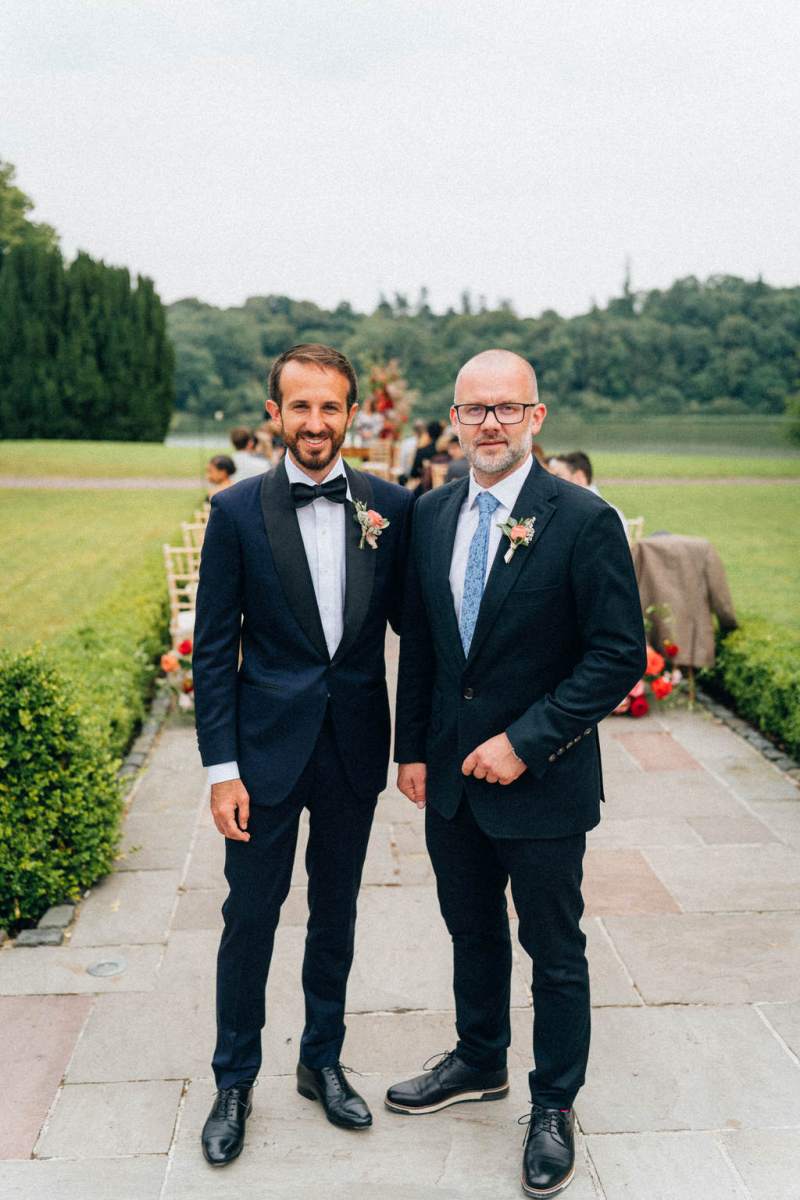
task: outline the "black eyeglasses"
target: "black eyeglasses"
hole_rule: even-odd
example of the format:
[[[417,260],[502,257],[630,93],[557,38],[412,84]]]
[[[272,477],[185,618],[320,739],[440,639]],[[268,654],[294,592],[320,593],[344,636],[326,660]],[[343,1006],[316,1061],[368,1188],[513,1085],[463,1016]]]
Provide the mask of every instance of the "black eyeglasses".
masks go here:
[[[460,424],[478,426],[484,422],[488,413],[493,413],[497,421],[503,425],[510,425],[521,423],[524,418],[525,410],[530,407],[536,407],[536,404],[511,402],[494,405],[468,404],[454,406]]]

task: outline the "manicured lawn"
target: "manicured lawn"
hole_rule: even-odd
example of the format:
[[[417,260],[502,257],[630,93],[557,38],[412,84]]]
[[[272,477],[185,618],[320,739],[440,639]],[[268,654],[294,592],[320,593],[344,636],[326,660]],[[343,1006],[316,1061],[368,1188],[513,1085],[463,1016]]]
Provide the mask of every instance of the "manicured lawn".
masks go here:
[[[0,560],[4,564],[0,582],[0,647],[19,650],[38,640],[45,641],[75,625],[147,561],[160,561],[162,543],[176,537],[182,519],[188,519],[201,500],[200,488],[196,494],[185,491],[38,491],[25,489],[0,491]]]
[[[714,543],[724,561],[739,619],[758,615],[777,625],[800,631],[800,485],[741,485],[660,484],[647,486],[617,485],[602,489],[604,497],[621,507],[627,517],[645,516],[645,536],[659,530],[705,537]]]
[[[742,457],[678,454],[620,453],[599,451],[590,455],[595,472],[600,482],[604,477],[641,479],[662,478],[690,478],[703,479],[739,477],[773,478],[778,477],[800,477],[800,457]]]
[[[193,447],[135,443],[40,441],[0,441],[0,475],[23,477],[51,476],[112,478],[135,477],[203,479],[205,464],[214,453],[230,452],[223,442],[210,440],[206,446]],[[693,477],[699,479],[721,477],[800,477],[800,454],[791,455],[790,449],[757,455],[676,453],[672,454],[620,449],[597,449],[592,440],[592,428],[586,428],[585,436],[561,442],[550,439],[543,441],[548,450],[581,447],[590,453],[598,478],[662,478]],[[616,445],[625,447],[622,439]]]
[[[203,479],[205,463],[214,454],[231,452],[220,438],[198,447],[166,446],[162,444],[77,441],[0,441],[0,475],[34,477],[43,476],[115,478],[132,477]]]

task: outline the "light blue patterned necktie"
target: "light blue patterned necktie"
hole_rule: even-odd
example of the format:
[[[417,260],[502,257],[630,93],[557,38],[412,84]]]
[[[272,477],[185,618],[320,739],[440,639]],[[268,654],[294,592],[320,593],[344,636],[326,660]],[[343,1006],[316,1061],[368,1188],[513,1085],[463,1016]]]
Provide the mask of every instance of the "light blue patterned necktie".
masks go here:
[[[489,541],[492,514],[501,504],[490,492],[480,492],[476,498],[479,511],[479,522],[470,544],[465,573],[463,593],[459,623],[459,631],[465,656],[468,656],[476,624],[485,583]]]

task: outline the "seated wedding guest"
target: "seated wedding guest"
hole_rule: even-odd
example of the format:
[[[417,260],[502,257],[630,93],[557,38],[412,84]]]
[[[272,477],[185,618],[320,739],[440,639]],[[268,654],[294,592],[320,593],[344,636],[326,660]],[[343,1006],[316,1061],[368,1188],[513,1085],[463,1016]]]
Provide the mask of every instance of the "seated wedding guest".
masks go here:
[[[234,449],[232,457],[235,465],[237,480],[264,473],[269,467],[268,461],[256,453],[257,441],[255,435],[250,429],[243,427],[237,427],[230,431],[229,436]]]
[[[353,424],[353,432],[360,440],[361,444],[366,444],[381,437],[384,427],[384,415],[376,410],[373,401],[369,396],[358,409]]]
[[[426,436],[426,430],[425,421],[415,418],[410,433],[401,439],[399,449],[399,465],[403,476],[407,478],[412,466],[416,452]]]
[[[449,436],[447,444],[447,452],[450,461],[444,482],[448,483],[469,474],[469,461],[465,457],[458,436],[454,433]]]
[[[442,432],[442,424],[439,420],[429,422],[426,427],[424,439],[417,449],[409,475],[408,480],[410,486],[416,487],[422,477],[425,465],[436,453],[436,444]]]
[[[209,485],[207,492],[209,498],[218,492],[232,485],[235,481],[233,477],[236,473],[236,466],[231,458],[225,455],[216,455],[209,460],[206,469],[206,478]]]
[[[593,481],[593,471],[590,457],[583,451],[574,451],[569,453],[551,457],[547,463],[548,470],[554,475],[588,489],[596,495],[601,496],[599,489]],[[617,513],[621,521],[625,523],[624,513],[614,505],[610,505]]]

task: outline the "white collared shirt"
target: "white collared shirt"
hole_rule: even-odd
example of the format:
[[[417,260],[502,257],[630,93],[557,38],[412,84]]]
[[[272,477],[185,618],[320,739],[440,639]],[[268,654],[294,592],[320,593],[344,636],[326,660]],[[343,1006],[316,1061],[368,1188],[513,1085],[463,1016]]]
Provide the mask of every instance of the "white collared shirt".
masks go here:
[[[520,492],[533,466],[533,459],[530,454],[525,462],[510,474],[489,488],[483,488],[475,481],[474,472],[470,472],[468,492],[459,514],[454,541],[449,577],[456,615],[459,620],[463,595],[465,576],[470,544],[479,524],[479,512],[476,500],[479,493],[488,490],[499,502],[499,506],[492,515],[489,538],[485,583],[491,569],[502,535],[499,526],[512,515],[522,518],[531,514],[514,512],[514,507]]]
[[[297,509],[296,514],[312,580],[328,652],[332,659],[342,637],[346,580],[345,555],[345,505],[322,498],[318,498],[311,503]],[[208,772],[208,784],[240,778],[237,762],[209,765]],[[312,485],[316,482],[297,466],[287,452],[284,460],[289,483],[299,482]],[[340,455],[322,482],[347,474]],[[352,499],[348,483],[347,498]]]

